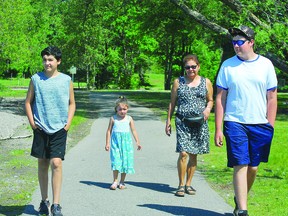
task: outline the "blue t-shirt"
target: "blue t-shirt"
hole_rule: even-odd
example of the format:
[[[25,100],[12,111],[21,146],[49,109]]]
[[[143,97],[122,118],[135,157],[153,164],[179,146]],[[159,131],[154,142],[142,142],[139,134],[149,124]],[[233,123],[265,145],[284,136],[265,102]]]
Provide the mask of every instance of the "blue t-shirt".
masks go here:
[[[49,134],[53,134],[63,128],[67,124],[69,103],[70,94],[69,96],[70,89],[71,77],[60,72],[57,76],[49,78],[45,76],[44,72],[39,72],[31,77],[34,86],[35,98],[33,104],[33,112],[35,123],[39,127]]]

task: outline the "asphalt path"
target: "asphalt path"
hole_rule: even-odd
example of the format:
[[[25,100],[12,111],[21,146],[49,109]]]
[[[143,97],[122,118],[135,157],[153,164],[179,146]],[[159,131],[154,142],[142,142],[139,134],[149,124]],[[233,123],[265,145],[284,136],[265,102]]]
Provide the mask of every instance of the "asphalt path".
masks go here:
[[[62,212],[64,216],[110,216],[114,215],[121,216],[155,216],[168,215],[219,216],[223,215],[232,216],[233,207],[227,204],[207,183],[201,173],[197,172],[194,177],[192,185],[197,191],[196,195],[186,195],[183,198],[174,196],[175,191],[178,185],[178,180],[176,162],[178,155],[175,151],[176,136],[174,132],[169,138],[164,132],[165,124],[157,117],[153,113],[150,109],[131,103],[129,113],[134,118],[136,129],[138,133],[142,147],[142,151],[137,151],[135,146],[135,169],[136,173],[132,175],[127,175],[126,182],[127,189],[108,190],[112,182],[112,172],[110,168],[110,164],[109,153],[104,150],[106,129],[108,125],[109,117],[113,114],[115,95],[111,94],[97,94],[91,95],[90,100],[98,104],[101,109],[98,114],[99,118],[96,119],[92,125],[90,134],[82,140],[66,154],[65,160],[63,163],[63,183],[61,197]],[[27,206],[23,215],[37,215],[37,211],[41,198],[39,188],[33,194],[31,203]],[[51,187],[49,184],[50,201],[52,200],[51,191]]]

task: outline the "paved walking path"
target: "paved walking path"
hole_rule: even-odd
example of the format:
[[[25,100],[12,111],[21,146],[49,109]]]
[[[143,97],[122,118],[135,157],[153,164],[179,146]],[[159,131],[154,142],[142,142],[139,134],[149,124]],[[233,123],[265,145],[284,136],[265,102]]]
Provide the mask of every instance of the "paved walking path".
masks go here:
[[[178,215],[209,216],[232,215],[233,208],[224,202],[224,200],[213,190],[209,186],[201,174],[196,172],[193,181],[193,187],[197,189],[197,195],[187,195],[183,198],[174,196],[174,192],[178,184],[178,179],[176,166],[177,154],[175,151],[175,133],[170,137],[166,136],[164,132],[165,124],[156,117],[151,110],[144,108],[132,103],[130,108],[129,113],[135,120],[135,125],[143,148],[140,152],[135,150],[135,169],[136,173],[132,175],[127,175],[126,180],[127,189],[111,191],[109,187],[112,181],[112,172],[110,169],[109,153],[104,150],[105,142],[105,135],[108,124],[109,117],[113,114],[113,108],[115,99],[115,95],[111,94],[101,94],[90,98],[101,106],[100,116],[92,125],[90,134],[69,151],[63,164],[63,186],[61,196],[62,211],[64,216],[139,216]],[[23,215],[37,215],[37,210],[41,198],[39,188],[33,195],[31,203],[27,207]]]

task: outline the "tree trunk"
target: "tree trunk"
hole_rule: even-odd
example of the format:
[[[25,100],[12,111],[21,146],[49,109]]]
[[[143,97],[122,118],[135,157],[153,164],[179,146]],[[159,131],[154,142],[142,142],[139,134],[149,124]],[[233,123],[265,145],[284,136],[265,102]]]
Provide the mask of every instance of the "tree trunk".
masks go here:
[[[217,92],[216,79],[217,77],[221,66],[224,61],[229,58],[235,55],[235,53],[230,41],[226,40],[223,40],[221,44],[221,45],[223,52],[221,58],[221,59],[217,72],[216,76],[215,76],[213,81],[211,80],[212,81],[214,85],[213,86],[213,92],[215,96]]]
[[[243,6],[240,1],[236,0],[219,0],[221,1],[226,5],[230,7],[231,9],[239,14],[240,14],[244,11],[247,12],[249,20],[255,25],[258,25],[263,27],[267,29],[271,28],[270,27],[270,26],[264,23],[255,15],[249,11],[246,10],[244,6],[244,9]]]
[[[169,90],[171,89],[171,85],[172,73],[173,73],[172,68],[173,62],[173,58],[175,51],[175,38],[173,34],[171,37],[170,46],[168,45],[166,57],[167,61],[166,62],[166,69],[165,74],[168,76],[165,76],[165,81],[164,88],[165,90]]]

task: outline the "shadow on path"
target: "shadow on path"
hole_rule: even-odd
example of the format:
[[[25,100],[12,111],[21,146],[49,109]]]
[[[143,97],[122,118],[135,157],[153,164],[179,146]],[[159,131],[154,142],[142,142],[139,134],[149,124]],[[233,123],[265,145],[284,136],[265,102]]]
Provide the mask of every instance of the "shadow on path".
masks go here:
[[[127,181],[126,183],[134,186],[143,188],[148,189],[155,191],[167,193],[174,193],[172,192],[176,190],[176,188],[171,187],[167,184],[158,183],[142,182],[135,182]]]
[[[38,215],[38,211],[35,209],[33,205],[17,206],[4,206],[0,205],[0,215],[7,216],[12,216],[19,215],[19,211],[16,209],[26,209],[25,213],[28,215]]]
[[[0,111],[2,112],[6,112],[11,113],[13,114],[22,116],[26,116],[24,108],[25,104],[25,99],[21,98],[20,99],[16,98],[3,98],[1,99],[0,100]]]
[[[118,94],[114,92],[94,92],[77,91],[75,94],[76,102],[76,106],[78,111],[78,115],[86,117],[91,119],[100,118],[109,118],[115,114],[114,108],[116,99],[122,94],[120,92],[118,96]],[[153,112],[149,111],[147,113],[148,108],[139,105],[134,102],[129,100],[129,106],[131,109],[128,114],[132,116],[134,120],[150,120],[155,118],[159,119],[159,117],[156,117]],[[136,109],[132,109],[135,107]]]
[[[109,183],[100,182],[86,181],[80,181],[80,183],[85,184],[89,186],[95,186],[105,189],[109,189],[109,188],[111,184]]]
[[[176,188],[173,188],[166,184],[157,183],[143,182],[138,182],[126,181],[128,182],[124,182],[128,185],[132,185],[136,187],[140,187],[142,188],[151,190],[166,193],[174,193],[172,192],[176,190]],[[109,188],[111,184],[109,183],[100,182],[86,181],[80,181],[80,183],[85,184],[91,186],[91,185],[94,186],[100,187],[105,189],[109,189]]]
[[[202,216],[223,216],[222,214],[215,212],[212,211],[195,208],[179,206],[164,205],[154,204],[145,204],[141,205],[138,205],[139,207],[148,208],[164,212],[169,213],[173,215],[189,216],[193,215]],[[233,214],[229,213],[224,213],[225,216],[233,216]]]

